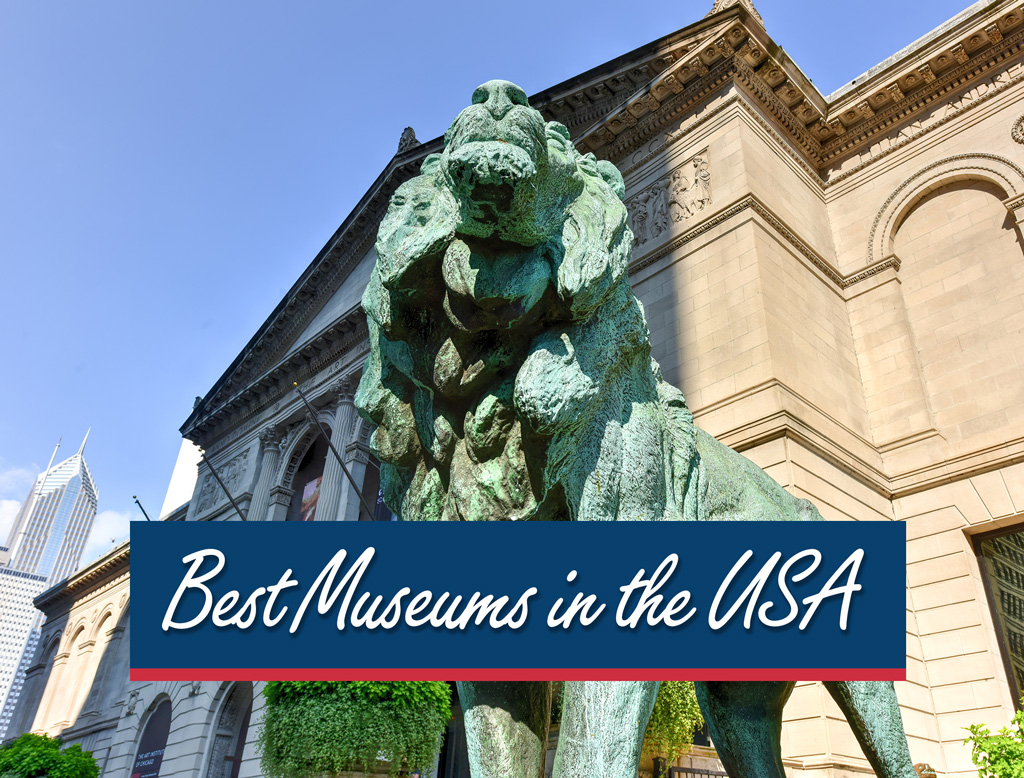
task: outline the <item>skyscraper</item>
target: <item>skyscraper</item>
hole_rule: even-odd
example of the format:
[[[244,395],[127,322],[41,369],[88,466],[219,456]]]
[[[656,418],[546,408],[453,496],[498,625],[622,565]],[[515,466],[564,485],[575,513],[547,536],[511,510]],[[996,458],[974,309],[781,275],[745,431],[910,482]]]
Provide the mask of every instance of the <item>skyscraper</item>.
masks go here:
[[[20,509],[5,547],[0,547],[0,702],[0,741],[5,737],[6,729],[21,690],[25,672],[34,655],[43,615],[34,607],[33,599],[48,587],[67,577],[77,569],[97,512],[98,493],[83,456],[88,432],[79,449],[73,456],[53,466],[56,449],[45,472],[39,475]]]

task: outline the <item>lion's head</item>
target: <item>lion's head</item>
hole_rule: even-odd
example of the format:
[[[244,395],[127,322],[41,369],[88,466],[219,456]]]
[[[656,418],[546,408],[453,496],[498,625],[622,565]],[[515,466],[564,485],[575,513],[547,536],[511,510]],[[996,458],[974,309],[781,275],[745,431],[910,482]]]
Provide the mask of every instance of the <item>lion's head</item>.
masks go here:
[[[691,419],[680,394],[662,382],[650,351],[643,311],[625,277],[633,238],[627,222],[622,177],[612,164],[578,153],[564,125],[544,121],[515,84],[492,80],[474,91],[473,104],[460,113],[446,133],[444,152],[427,157],[418,176],[398,188],[378,232],[376,264],[362,302],[369,322],[371,348],[355,402],[361,414],[378,426],[370,443],[380,462],[384,500],[405,519],[485,519],[653,518],[680,511],[692,438]],[[642,506],[619,484],[637,479],[658,498]]]

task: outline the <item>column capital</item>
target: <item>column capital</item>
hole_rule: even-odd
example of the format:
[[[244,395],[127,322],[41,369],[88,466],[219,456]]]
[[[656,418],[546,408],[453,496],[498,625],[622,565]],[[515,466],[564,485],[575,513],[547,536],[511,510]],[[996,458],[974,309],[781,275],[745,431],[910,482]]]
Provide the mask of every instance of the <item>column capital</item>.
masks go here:
[[[351,404],[354,402],[354,396],[358,384],[358,380],[354,374],[349,374],[338,379],[329,385],[328,392],[337,402]]]
[[[259,438],[264,447],[264,450],[275,449],[279,450],[285,434],[285,430],[279,425],[270,425],[259,434]]]

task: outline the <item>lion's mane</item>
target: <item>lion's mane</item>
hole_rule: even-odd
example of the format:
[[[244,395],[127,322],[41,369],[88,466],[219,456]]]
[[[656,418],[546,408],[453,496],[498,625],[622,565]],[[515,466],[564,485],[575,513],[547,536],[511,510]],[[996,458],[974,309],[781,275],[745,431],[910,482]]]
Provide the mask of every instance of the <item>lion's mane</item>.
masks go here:
[[[564,126],[544,119],[521,98],[503,115],[485,102],[493,90],[460,114],[446,135],[445,150],[424,160],[420,175],[398,187],[378,232],[377,260],[362,302],[368,318],[371,350],[356,397],[358,412],[377,426],[370,444],[380,463],[384,501],[405,520],[647,519],[692,518],[685,495],[695,459],[693,420],[680,392],[663,381],[651,354],[645,315],[628,282],[627,269],[633,237],[627,222],[622,176],[611,164],[577,152]]]

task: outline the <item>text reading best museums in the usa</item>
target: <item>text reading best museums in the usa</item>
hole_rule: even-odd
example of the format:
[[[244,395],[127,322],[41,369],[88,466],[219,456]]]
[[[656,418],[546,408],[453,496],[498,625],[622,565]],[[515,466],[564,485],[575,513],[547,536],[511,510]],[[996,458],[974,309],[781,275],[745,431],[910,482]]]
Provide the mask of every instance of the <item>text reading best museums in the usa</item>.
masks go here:
[[[595,594],[576,593],[568,604],[562,596],[545,606],[539,588],[531,585],[514,598],[508,594],[435,592],[427,589],[415,593],[407,585],[385,595],[364,588],[363,579],[377,552],[371,545],[353,559],[346,549],[339,550],[308,587],[294,577],[290,567],[276,581],[244,593],[235,589],[217,592],[217,580],[226,565],[226,555],[215,547],[196,551],[181,558],[187,568],[164,613],[162,630],[190,630],[209,620],[215,628],[247,630],[258,624],[271,629],[290,618],[289,633],[298,631],[312,603],[321,617],[335,611],[337,629],[391,630],[400,625],[462,631],[473,625],[517,631],[531,618],[531,605],[544,611],[547,627],[567,629],[577,622],[587,627],[604,616],[608,606]],[[725,628],[741,611],[745,630],[756,621],[767,627],[780,628],[796,623],[801,631],[811,623],[823,601],[839,597],[838,629],[846,631],[853,596],[863,588],[857,580],[865,550],[857,548],[831,572],[822,568],[822,552],[809,547],[785,558],[776,550],[759,568],[751,562],[755,550],[747,549],[716,588],[706,615],[711,630]],[[680,566],[680,555],[671,552],[651,574],[641,567],[629,582],[621,584],[613,618],[618,628],[635,629],[640,625],[682,627],[699,613],[690,589],[676,589],[670,584]],[[818,589],[798,600],[791,587],[816,575],[823,581]],[[200,602],[185,608],[182,601],[189,592],[200,594]],[[568,584],[577,581],[576,569],[566,575]],[[765,590],[774,582],[775,592],[768,600]]]

